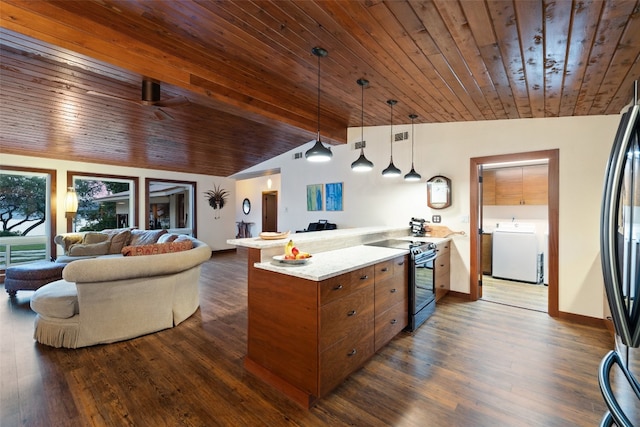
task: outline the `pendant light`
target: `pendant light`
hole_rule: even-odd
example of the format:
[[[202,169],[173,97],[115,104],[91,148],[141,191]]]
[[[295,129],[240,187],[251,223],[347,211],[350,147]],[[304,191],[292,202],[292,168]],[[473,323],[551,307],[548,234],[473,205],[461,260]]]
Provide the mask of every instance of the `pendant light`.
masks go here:
[[[362,89],[362,93],[361,98],[362,98],[361,121],[361,149],[359,158],[351,164],[351,168],[353,171],[360,172],[370,171],[373,167],[373,163],[366,158],[364,154],[364,147],[365,141],[363,136],[364,118],[364,88],[369,84],[368,80],[362,78],[357,80],[358,85],[360,85]]]
[[[317,138],[315,144],[312,148],[305,152],[305,157],[308,161],[315,162],[325,162],[330,160],[332,156],[331,150],[324,146],[321,141],[320,132],[320,59],[327,56],[328,52],[324,49],[320,47],[314,47],[311,52],[318,57],[318,123]]]
[[[391,107],[391,140],[390,138],[391,150],[390,163],[388,167],[382,171],[382,175],[386,177],[395,177],[401,175],[401,171],[393,163],[393,106],[398,102],[395,100],[386,100],[387,104]]]
[[[418,116],[414,114],[410,114],[409,116],[411,120],[412,136],[412,163],[410,172],[404,176],[405,181],[418,181],[421,179],[421,175],[415,171],[414,166],[414,121]]]

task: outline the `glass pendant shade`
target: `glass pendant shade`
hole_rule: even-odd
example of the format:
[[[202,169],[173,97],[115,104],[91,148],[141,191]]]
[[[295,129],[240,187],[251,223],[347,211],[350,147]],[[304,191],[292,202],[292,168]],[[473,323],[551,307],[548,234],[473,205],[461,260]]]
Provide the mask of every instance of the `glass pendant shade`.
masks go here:
[[[390,163],[387,168],[383,170],[382,175],[385,177],[395,177],[401,175],[401,170],[396,167],[393,162],[393,106],[398,102],[395,100],[387,100],[387,104],[391,107],[391,127],[390,125],[391,131],[390,145],[391,147]]]
[[[317,117],[318,129],[316,142],[312,148],[305,152],[305,157],[308,161],[315,162],[325,162],[330,160],[332,156],[331,150],[324,146],[321,141],[320,134],[320,63],[320,59],[327,56],[328,52],[324,49],[319,47],[315,47],[311,50],[313,54],[318,57],[318,94]]]
[[[365,143],[363,135],[364,119],[364,87],[368,85],[369,82],[365,79],[358,79],[357,82],[361,87],[361,97],[362,101],[361,116],[361,146],[360,155],[356,161],[351,164],[351,169],[356,172],[364,172],[372,170],[373,166],[374,166],[372,162],[367,159],[364,154],[364,145]]]
[[[421,175],[415,171],[414,164],[414,121],[416,117],[417,119],[417,115],[413,114],[412,114],[408,116],[411,118],[412,132],[412,164],[411,171],[404,176],[405,181],[418,181],[421,179]]]

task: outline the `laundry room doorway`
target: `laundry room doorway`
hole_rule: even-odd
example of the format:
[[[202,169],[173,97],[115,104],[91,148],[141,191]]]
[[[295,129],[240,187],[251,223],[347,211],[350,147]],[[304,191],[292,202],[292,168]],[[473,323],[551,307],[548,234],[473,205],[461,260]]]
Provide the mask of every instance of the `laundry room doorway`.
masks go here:
[[[470,294],[472,300],[480,299],[545,312],[554,317],[558,316],[558,262],[559,150],[540,151],[474,158],[470,161],[470,186],[471,202],[470,229],[479,231],[470,234]]]

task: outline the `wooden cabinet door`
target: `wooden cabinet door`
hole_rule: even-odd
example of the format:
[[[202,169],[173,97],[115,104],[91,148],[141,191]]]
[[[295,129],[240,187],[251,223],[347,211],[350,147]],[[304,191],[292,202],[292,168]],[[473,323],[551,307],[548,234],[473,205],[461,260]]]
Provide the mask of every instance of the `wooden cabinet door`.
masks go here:
[[[492,275],[492,233],[484,233],[481,235],[482,253],[482,274]]]
[[[496,177],[495,170],[488,170],[482,172],[482,199],[483,205],[496,205]]]
[[[523,183],[522,168],[519,167],[515,168],[511,168],[495,169],[495,205],[520,205],[522,201],[522,189]]]
[[[483,185],[483,201],[485,205],[489,205],[488,201],[495,195],[495,205],[548,205],[548,167],[546,164],[521,167],[504,168],[495,170],[495,191],[493,195],[490,191],[487,197],[485,192],[486,188]],[[485,197],[489,198],[485,201]]]
[[[525,205],[548,205],[548,165],[535,165],[535,166],[522,167],[523,177],[523,200]]]

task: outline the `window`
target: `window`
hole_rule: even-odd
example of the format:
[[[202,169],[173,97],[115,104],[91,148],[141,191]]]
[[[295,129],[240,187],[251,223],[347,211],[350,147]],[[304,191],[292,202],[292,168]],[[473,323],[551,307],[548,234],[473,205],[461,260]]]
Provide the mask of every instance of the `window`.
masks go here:
[[[194,196],[196,189],[196,183],[192,182],[150,179],[146,179],[146,199],[148,219],[148,229],[166,229],[172,232],[195,236],[195,200]]]
[[[56,172],[52,170],[37,170],[4,167],[0,172],[0,221],[1,225],[0,234],[0,269],[4,270],[8,265],[47,259],[51,257],[52,252],[51,248],[55,225],[52,221],[55,216],[49,195],[55,195],[55,182]]]
[[[81,175],[77,173],[69,172],[68,179],[69,185],[75,188],[78,199],[78,211],[73,219],[68,220],[72,222],[71,231],[88,231],[93,230],[98,231],[106,229],[134,227],[138,227],[137,214],[137,206],[136,199],[138,178],[106,175]]]

